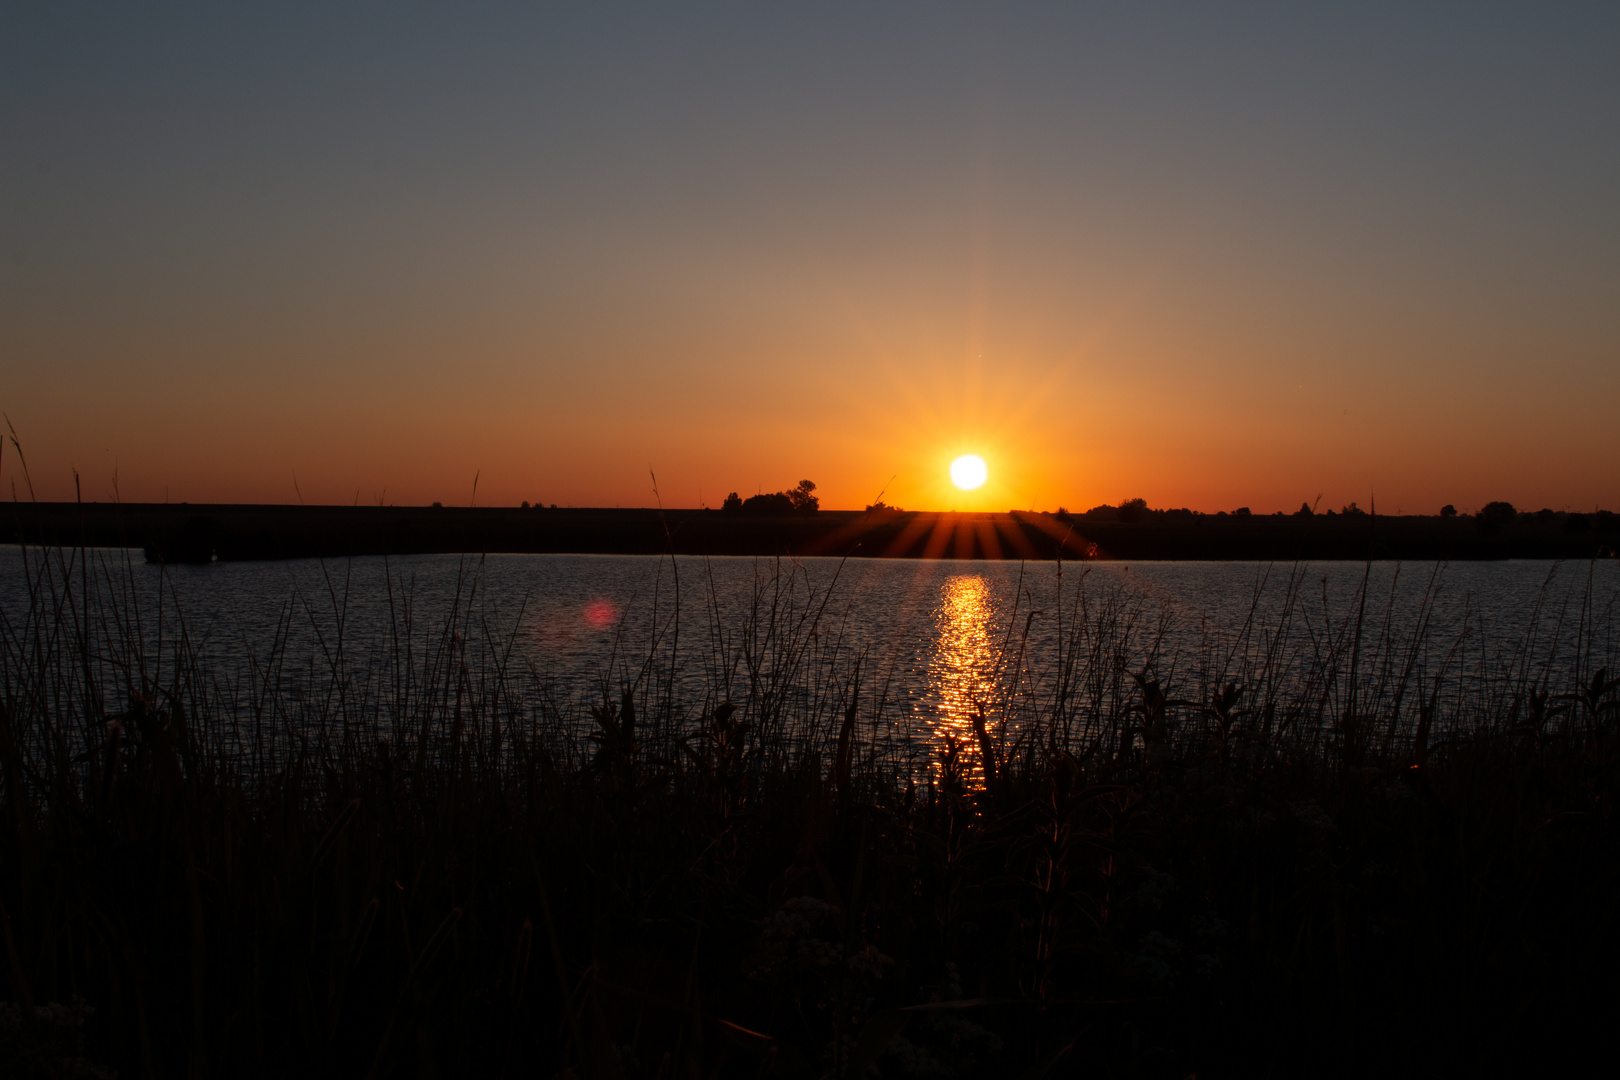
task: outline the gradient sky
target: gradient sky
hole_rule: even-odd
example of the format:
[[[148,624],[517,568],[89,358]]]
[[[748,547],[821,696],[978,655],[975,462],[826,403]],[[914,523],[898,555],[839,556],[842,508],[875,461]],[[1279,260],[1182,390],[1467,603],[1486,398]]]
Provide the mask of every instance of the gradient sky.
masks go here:
[[[133,500],[469,504],[498,504],[649,505],[694,506],[816,479],[826,507],[860,507],[878,495],[907,508],[1078,508],[1140,495],[1157,507],[1292,509],[1304,500],[1424,513],[1501,498],[1527,508],[1620,505],[1620,4],[1458,4],[760,5],[83,4],[10,2],[0,8],[0,405],[20,435],[38,498],[71,498],[76,467],[88,498]],[[990,461],[991,483],[971,497],[948,488],[948,460],[970,450]],[[8,444],[0,484],[27,494]]]

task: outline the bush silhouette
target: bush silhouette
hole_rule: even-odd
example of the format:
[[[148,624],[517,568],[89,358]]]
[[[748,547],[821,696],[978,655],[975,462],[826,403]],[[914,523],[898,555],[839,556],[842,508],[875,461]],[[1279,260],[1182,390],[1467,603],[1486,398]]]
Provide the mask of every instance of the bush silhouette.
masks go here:
[[[782,516],[793,512],[793,504],[787,494],[781,491],[773,493],[763,493],[748,497],[742,504],[741,509],[744,513],[767,516]]]
[[[1504,501],[1494,501],[1487,504],[1476,513],[1475,518],[1476,525],[1483,534],[1494,535],[1513,522],[1518,513],[1511,503]]]

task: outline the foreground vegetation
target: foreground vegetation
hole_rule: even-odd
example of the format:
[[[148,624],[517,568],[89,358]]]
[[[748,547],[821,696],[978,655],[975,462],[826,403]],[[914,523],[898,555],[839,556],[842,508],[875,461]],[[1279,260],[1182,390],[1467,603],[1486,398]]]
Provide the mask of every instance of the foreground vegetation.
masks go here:
[[[1502,679],[1483,679],[1449,649],[1373,624],[1366,598],[1339,623],[1254,627],[1176,669],[1139,601],[1070,583],[1060,651],[1032,665],[1014,623],[969,738],[920,747],[895,733],[871,658],[839,651],[826,602],[788,567],[762,576],[745,625],[686,627],[713,637],[717,671],[705,696],[681,692],[670,666],[676,622],[579,717],[545,695],[531,658],[483,624],[473,577],[452,610],[422,615],[400,590],[385,670],[359,672],[328,639],[325,669],[294,672],[279,643],[239,679],[206,666],[183,629],[130,602],[130,576],[161,571],[78,550],[29,552],[30,604],[0,613],[0,906],[7,1004],[0,1006],[0,1072],[8,1076],[385,1076],[742,1077],[1397,1074],[1453,1075],[1550,1068],[1593,1052],[1615,1021],[1620,852],[1613,805],[1619,748],[1613,640],[1591,602],[1552,636],[1528,637]]]

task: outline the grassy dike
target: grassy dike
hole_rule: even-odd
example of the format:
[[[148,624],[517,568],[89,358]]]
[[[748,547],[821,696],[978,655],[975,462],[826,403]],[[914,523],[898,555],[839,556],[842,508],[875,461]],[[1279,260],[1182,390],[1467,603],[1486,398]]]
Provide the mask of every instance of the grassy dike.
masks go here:
[[[547,711],[519,649],[483,631],[473,601],[428,614],[400,604],[388,670],[362,679],[332,650],[328,669],[297,682],[271,658],[239,680],[204,666],[181,624],[161,628],[122,601],[128,561],[60,547],[30,553],[31,604],[0,615],[0,924],[5,932],[0,1074],[7,1076],[649,1077],[1467,1075],[1550,1070],[1606,1049],[1616,1016],[1620,843],[1614,812],[1620,709],[1601,636],[1582,626],[1577,673],[1556,685],[1527,672],[1512,694],[1469,691],[1454,668],[1416,665],[1416,643],[1383,640],[1360,614],[1297,646],[1304,667],[1281,663],[1285,626],[1214,667],[1157,675],[1119,597],[1077,595],[1064,649],[1047,670],[1025,671],[1012,628],[1003,688],[985,701],[972,735],[906,762],[878,738],[880,695],[863,658],[825,654],[824,601],[767,579],[750,625],[735,628],[734,678],[697,700],[677,700],[658,651],[584,716]]]

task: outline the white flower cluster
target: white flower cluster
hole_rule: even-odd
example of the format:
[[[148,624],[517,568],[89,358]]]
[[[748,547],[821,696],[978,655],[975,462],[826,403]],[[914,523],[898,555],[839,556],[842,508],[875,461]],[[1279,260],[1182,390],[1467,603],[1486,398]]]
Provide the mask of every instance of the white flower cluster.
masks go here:
[[[1308,829],[1319,832],[1326,832],[1334,829],[1335,825],[1332,819],[1313,798],[1302,802],[1291,804],[1290,808],[1296,820]]]
[[[80,1028],[95,1012],[94,1007],[74,996],[66,1005],[54,1002],[34,1007],[32,1019],[35,1023],[65,1029]],[[24,1018],[21,1006],[14,1002],[0,1001],[0,1030],[14,1030],[21,1027]]]
[[[25,1074],[89,1080],[115,1080],[116,1074],[89,1061],[80,1053],[81,1029],[95,1013],[95,1008],[75,995],[65,1004],[53,1002],[35,1007],[28,1013],[16,1002],[0,1001],[0,1075],[12,1075],[8,1069],[22,1062],[33,1062],[34,1069]]]
[[[1159,911],[1176,887],[1176,880],[1174,876],[1167,873],[1149,869],[1141,882],[1129,897],[1151,911]]]
[[[885,1058],[906,1075],[920,1077],[950,1078],[956,1075],[954,1071],[931,1054],[928,1049],[913,1042],[900,1034],[893,1041],[885,1053]]]
[[[761,932],[758,957],[754,965],[754,975],[766,974],[785,963],[793,961],[815,969],[837,966],[841,960],[841,949],[833,943],[812,935],[817,926],[841,913],[837,906],[812,897],[795,897],[760,922]]]
[[[1138,953],[1133,959],[1134,965],[1147,981],[1157,989],[1167,989],[1173,986],[1178,978],[1170,960],[1181,952],[1181,945],[1160,931],[1154,930],[1142,936],[1138,943]]]
[[[877,979],[881,979],[885,970],[893,966],[894,960],[881,952],[874,946],[868,946],[850,957],[846,962],[849,969],[858,974],[868,975]]]

